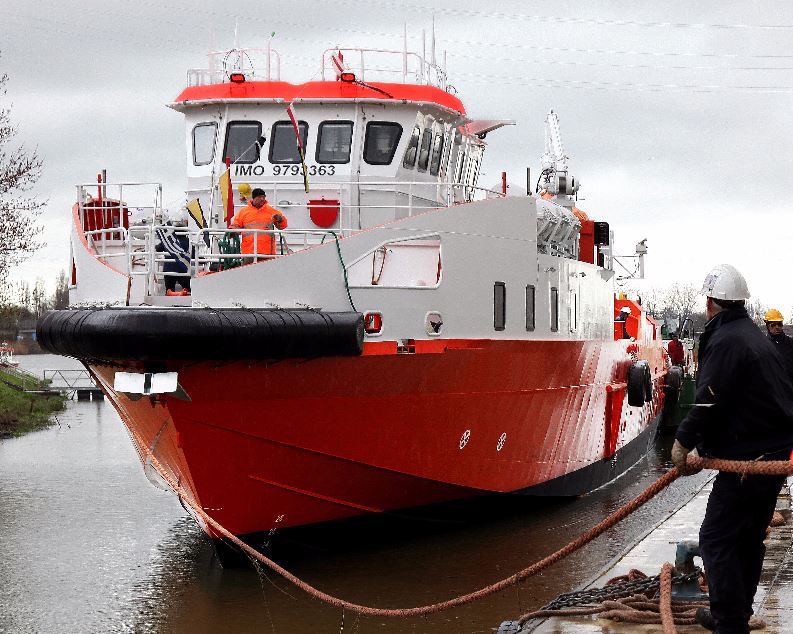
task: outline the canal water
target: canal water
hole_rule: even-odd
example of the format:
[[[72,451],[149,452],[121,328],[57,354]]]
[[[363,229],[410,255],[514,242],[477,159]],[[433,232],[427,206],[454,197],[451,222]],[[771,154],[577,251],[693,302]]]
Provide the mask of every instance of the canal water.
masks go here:
[[[482,601],[431,616],[406,619],[359,617],[316,601],[274,573],[258,574],[252,569],[221,569],[204,535],[172,494],[156,488],[148,481],[121,421],[107,402],[71,402],[51,428],[19,438],[0,440],[0,632],[461,632],[492,632],[502,620],[513,618],[579,586],[692,495],[707,475],[703,473],[677,482],[613,530],[539,576]],[[317,588],[354,602],[381,607],[408,607],[441,601],[480,588],[510,575],[566,544],[645,488],[668,468],[668,440],[659,439],[656,449],[623,477],[592,494],[573,500],[520,499],[458,504],[424,513],[365,518],[288,537],[284,559],[287,568]],[[48,355],[20,357],[22,367],[31,371],[78,368],[74,361]],[[670,544],[668,559],[674,558],[674,544]]]

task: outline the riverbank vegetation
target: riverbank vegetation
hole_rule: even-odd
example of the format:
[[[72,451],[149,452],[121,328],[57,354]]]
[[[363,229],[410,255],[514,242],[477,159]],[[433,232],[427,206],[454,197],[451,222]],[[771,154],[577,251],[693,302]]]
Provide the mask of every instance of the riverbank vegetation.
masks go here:
[[[59,393],[47,391],[45,386],[35,377],[12,368],[0,368],[0,438],[16,436],[48,427],[55,422],[55,415],[65,407],[65,397]]]

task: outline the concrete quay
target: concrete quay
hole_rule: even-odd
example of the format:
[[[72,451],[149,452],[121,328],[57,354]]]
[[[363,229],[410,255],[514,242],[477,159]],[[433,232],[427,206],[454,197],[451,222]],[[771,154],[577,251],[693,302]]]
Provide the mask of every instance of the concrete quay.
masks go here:
[[[647,534],[593,578],[578,588],[602,587],[608,579],[625,574],[632,569],[638,569],[650,576],[658,574],[664,562],[674,563],[677,543],[687,539],[696,540],[713,481],[711,476],[689,501],[649,530]],[[755,599],[754,613],[766,622],[766,628],[756,631],[765,634],[793,634],[793,527],[791,523],[791,510],[790,489],[786,484],[776,505],[787,521],[785,525],[771,529],[766,543],[767,549],[762,576]],[[619,623],[591,616],[579,617],[555,617],[527,623],[520,633],[547,634],[606,634],[655,633],[662,631],[660,625],[642,625],[631,623]],[[707,631],[699,625],[678,626],[678,634],[700,634]]]

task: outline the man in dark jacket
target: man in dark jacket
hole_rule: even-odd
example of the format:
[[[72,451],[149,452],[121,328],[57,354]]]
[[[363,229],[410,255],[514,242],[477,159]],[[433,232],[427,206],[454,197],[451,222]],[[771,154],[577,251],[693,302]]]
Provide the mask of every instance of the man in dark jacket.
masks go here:
[[[793,339],[783,332],[783,316],[779,310],[772,308],[766,312],[764,319],[769,339],[776,344],[776,348],[779,353],[786,368],[789,377],[793,382]]]
[[[693,472],[686,464],[686,457],[695,447],[700,456],[740,460],[787,460],[793,446],[793,386],[773,345],[751,321],[744,306],[749,294],[745,279],[731,265],[718,265],[707,277],[702,291],[706,296],[707,324],[700,338],[699,365],[695,405],[679,426],[672,452],[673,463],[687,476]],[[753,600],[762,570],[765,531],[771,520],[785,476],[743,476],[721,471],[715,479],[699,537],[699,546],[709,583],[710,611],[700,609],[696,615],[699,623],[722,634],[748,634]]]

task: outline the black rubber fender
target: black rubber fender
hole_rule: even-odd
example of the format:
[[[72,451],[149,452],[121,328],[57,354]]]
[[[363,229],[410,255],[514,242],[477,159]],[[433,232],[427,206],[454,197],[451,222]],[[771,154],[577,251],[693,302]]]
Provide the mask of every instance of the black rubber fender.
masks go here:
[[[683,376],[683,372],[681,368],[677,366],[673,366],[668,369],[665,381],[665,387],[670,391],[679,392],[682,386]]]
[[[628,405],[635,407],[643,407],[646,402],[652,400],[652,383],[648,361],[640,360],[632,364],[628,369],[627,384]]]
[[[652,375],[649,366],[646,362],[644,376],[645,394],[644,398],[646,402],[651,402],[653,398],[653,386]]]
[[[682,384],[683,376],[683,372],[681,368],[673,365],[668,371],[665,378],[664,391],[665,398],[664,403],[664,414],[671,420],[678,405]]]
[[[362,313],[353,312],[326,312],[314,310],[254,309],[235,308],[224,309],[179,307],[111,307],[71,309],[48,312],[37,324],[37,339],[42,348],[52,353],[84,360],[111,361],[162,361],[171,360],[190,361],[213,360],[224,361],[353,356],[362,354],[364,333]]]

